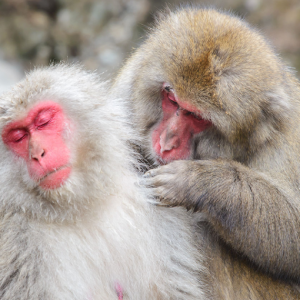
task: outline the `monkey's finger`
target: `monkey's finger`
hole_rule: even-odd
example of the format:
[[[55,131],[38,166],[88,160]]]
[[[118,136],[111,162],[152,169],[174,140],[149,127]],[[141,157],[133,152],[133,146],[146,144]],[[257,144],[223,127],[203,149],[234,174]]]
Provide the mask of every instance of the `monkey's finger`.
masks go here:
[[[148,200],[149,203],[155,206],[165,207],[169,207],[172,205],[169,205],[167,199],[164,199],[160,197],[156,197],[150,200]]]
[[[178,203],[172,198],[168,198],[160,197],[159,199],[160,201],[158,206],[169,207],[173,207],[178,206]]]
[[[173,207],[181,205],[179,203],[174,197],[170,198],[163,197],[159,196],[157,196],[147,201],[152,205],[162,207]]]
[[[141,186],[145,187],[150,188],[154,187],[154,182],[149,178],[143,178],[138,181],[138,185]]]
[[[174,193],[166,186],[156,186],[158,187],[153,187],[151,188],[151,192],[153,196],[158,198],[161,202],[168,203],[168,204],[172,202],[169,200],[174,198]]]
[[[168,185],[173,182],[173,177],[163,174],[164,175],[159,175],[154,177],[144,178],[140,180],[140,184],[147,187],[154,187],[152,188],[161,187],[165,187],[164,190],[166,190]]]
[[[145,178],[154,177],[161,174],[174,174],[174,168],[173,168],[168,165],[164,165],[148,171],[142,176]]]
[[[148,197],[147,202],[152,205],[157,206],[160,204],[160,200],[156,197],[151,197],[153,198],[149,198]]]
[[[153,204],[156,206],[163,207],[171,207],[171,206],[165,203],[160,201],[161,202],[157,202]]]
[[[157,170],[158,169],[152,169],[154,170],[150,170],[146,172],[143,176],[143,178],[148,178],[156,176]]]

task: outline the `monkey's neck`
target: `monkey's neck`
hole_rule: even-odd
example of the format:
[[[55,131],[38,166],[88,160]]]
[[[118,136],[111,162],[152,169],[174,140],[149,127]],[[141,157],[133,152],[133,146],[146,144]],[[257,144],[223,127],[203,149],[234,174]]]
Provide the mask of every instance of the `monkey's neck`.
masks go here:
[[[138,178],[135,174],[127,170],[120,170],[120,172],[116,172],[117,174],[112,178],[107,178],[106,183],[100,180],[103,176],[99,176],[99,183],[95,182],[93,186],[93,193],[89,194],[76,195],[72,198],[69,197],[69,193],[58,192],[49,199],[47,193],[42,193],[38,190],[34,190],[35,194],[34,197],[28,197],[28,201],[23,201],[21,205],[17,208],[20,214],[25,214],[27,218],[41,222],[63,224],[72,224],[87,220],[101,219],[101,214],[105,214],[110,211],[115,209],[120,206],[131,204],[138,205],[139,199],[143,198],[140,193],[142,193],[136,185]],[[51,201],[51,198],[55,198],[57,201]]]

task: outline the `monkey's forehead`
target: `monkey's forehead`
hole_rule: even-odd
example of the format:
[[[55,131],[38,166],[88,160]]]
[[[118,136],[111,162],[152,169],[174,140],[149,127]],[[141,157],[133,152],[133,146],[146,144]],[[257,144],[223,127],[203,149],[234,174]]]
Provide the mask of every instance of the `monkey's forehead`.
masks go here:
[[[24,113],[34,104],[45,95],[52,88],[55,83],[54,76],[55,71],[50,69],[40,68],[42,69],[36,69],[28,73],[25,78],[18,83],[8,92],[1,95],[0,100],[0,105],[1,109],[0,114],[7,117],[8,116],[15,117],[15,115],[20,115]]]
[[[24,114],[36,103],[46,99],[58,102],[69,107],[75,109],[79,107],[81,111],[90,110],[92,106],[99,105],[106,102],[104,98],[104,86],[96,74],[84,71],[80,66],[75,65],[57,64],[59,65],[43,68],[39,68],[29,72],[23,80],[15,85],[12,89],[0,96],[0,118],[4,119],[11,118]]]
[[[157,74],[162,74],[163,80],[173,85],[179,97],[184,98],[192,98],[199,93],[203,96],[211,97],[215,90],[220,78],[239,78],[240,84],[233,87],[238,90],[240,85],[254,80],[258,90],[263,89],[262,83],[268,75],[269,86],[275,86],[278,82],[275,74],[279,74],[282,68],[282,64],[273,50],[263,37],[242,20],[229,14],[221,13],[215,10],[191,9],[183,9],[170,13],[161,19],[140,50],[148,62],[143,65],[150,69],[155,69]],[[189,90],[190,95],[186,94]]]
[[[161,19],[156,28],[146,42],[151,49],[155,48],[154,52],[159,55],[157,58],[169,65],[176,64],[184,65],[190,62],[199,64],[208,53],[218,57],[224,63],[234,59],[235,63],[248,63],[252,60],[266,64],[268,60],[264,59],[269,55],[275,57],[273,51],[264,38],[257,31],[253,29],[245,22],[240,19],[229,14],[221,13],[215,10],[195,9],[183,9],[171,13]],[[261,55],[263,50],[264,56]]]

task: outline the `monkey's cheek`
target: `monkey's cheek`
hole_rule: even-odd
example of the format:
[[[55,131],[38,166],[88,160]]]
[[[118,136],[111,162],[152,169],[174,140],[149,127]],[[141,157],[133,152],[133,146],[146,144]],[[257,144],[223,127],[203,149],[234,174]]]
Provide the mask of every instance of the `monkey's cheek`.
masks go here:
[[[58,188],[63,185],[65,181],[69,178],[71,171],[71,167],[64,167],[54,172],[49,174],[40,182],[39,186],[44,189],[47,190],[54,189]]]

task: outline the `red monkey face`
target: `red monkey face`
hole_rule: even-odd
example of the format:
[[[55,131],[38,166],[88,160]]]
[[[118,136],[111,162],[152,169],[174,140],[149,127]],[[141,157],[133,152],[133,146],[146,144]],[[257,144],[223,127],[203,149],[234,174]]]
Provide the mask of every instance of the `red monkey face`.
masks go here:
[[[168,84],[164,84],[162,94],[162,102],[163,118],[156,129],[152,132],[152,142],[154,150],[161,162],[166,163],[180,159],[188,159],[191,154],[191,142],[194,135],[201,132],[212,124],[208,121],[201,118],[201,113],[197,108],[190,104],[179,100],[175,95],[172,89]]]
[[[13,153],[25,160],[30,177],[39,184],[42,189],[54,189],[60,187],[70,175],[71,169],[69,164],[70,156],[70,151],[64,140],[63,134],[68,124],[68,121],[60,105],[51,101],[47,101],[38,104],[30,110],[26,117],[8,124],[4,129],[2,133],[2,138],[4,142]]]

